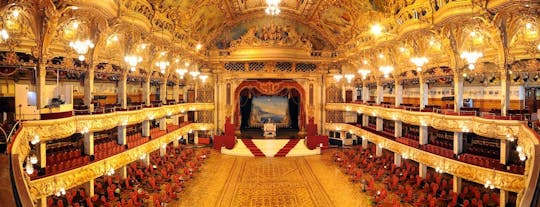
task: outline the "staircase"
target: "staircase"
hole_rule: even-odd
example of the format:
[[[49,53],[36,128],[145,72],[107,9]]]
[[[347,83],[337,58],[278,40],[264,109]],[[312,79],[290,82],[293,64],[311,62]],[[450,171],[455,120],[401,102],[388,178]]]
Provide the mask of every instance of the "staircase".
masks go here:
[[[255,144],[251,139],[241,139],[244,144],[251,152],[255,157],[266,157],[266,156]]]
[[[288,143],[281,149],[275,154],[275,157],[285,157],[296,145],[300,140],[301,139],[290,139]]]

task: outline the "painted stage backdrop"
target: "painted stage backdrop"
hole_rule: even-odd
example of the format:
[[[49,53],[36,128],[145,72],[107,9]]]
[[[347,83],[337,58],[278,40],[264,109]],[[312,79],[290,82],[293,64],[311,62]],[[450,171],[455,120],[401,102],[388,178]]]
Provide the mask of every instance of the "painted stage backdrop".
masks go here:
[[[277,127],[284,128],[290,126],[289,107],[289,101],[287,97],[277,96],[260,96],[258,97],[254,97],[252,101],[252,105],[250,118],[249,125],[251,127],[262,127],[264,123],[269,123],[267,122],[275,123]]]

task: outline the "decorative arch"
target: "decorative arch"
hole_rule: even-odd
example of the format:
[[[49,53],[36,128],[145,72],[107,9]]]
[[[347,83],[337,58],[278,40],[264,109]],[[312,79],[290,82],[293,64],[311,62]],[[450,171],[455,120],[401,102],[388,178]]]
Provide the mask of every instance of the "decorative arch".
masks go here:
[[[305,103],[307,102],[305,91],[303,87],[297,82],[293,80],[287,79],[255,79],[253,80],[246,80],[241,83],[235,90],[234,96],[236,101],[235,102],[235,122],[237,129],[240,128],[240,95],[247,92],[251,93],[253,92],[262,95],[278,95],[286,90],[291,91],[295,91],[299,94],[291,93],[292,95],[296,95],[300,97],[300,107],[298,123],[299,130],[303,131],[306,125]]]

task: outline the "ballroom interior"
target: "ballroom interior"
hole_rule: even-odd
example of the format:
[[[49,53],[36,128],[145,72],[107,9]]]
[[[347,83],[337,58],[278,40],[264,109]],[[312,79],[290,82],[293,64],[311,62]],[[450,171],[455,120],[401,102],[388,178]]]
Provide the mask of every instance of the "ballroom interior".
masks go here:
[[[238,206],[273,206],[488,207],[540,206],[540,1],[533,0],[141,0],[4,0],[0,2],[0,187],[0,206],[41,207]]]

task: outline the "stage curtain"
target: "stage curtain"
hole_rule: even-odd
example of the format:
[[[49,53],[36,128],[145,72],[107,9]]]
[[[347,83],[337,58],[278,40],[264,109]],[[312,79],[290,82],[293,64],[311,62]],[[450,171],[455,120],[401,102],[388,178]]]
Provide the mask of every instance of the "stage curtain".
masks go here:
[[[240,102],[241,120],[241,129],[244,129],[249,127],[249,120],[251,113],[252,103],[252,99],[248,96],[241,96],[240,98]]]
[[[298,129],[298,120],[300,101],[300,97],[298,96],[291,96],[289,100],[289,114],[291,122],[291,123],[290,127],[294,129]]]

